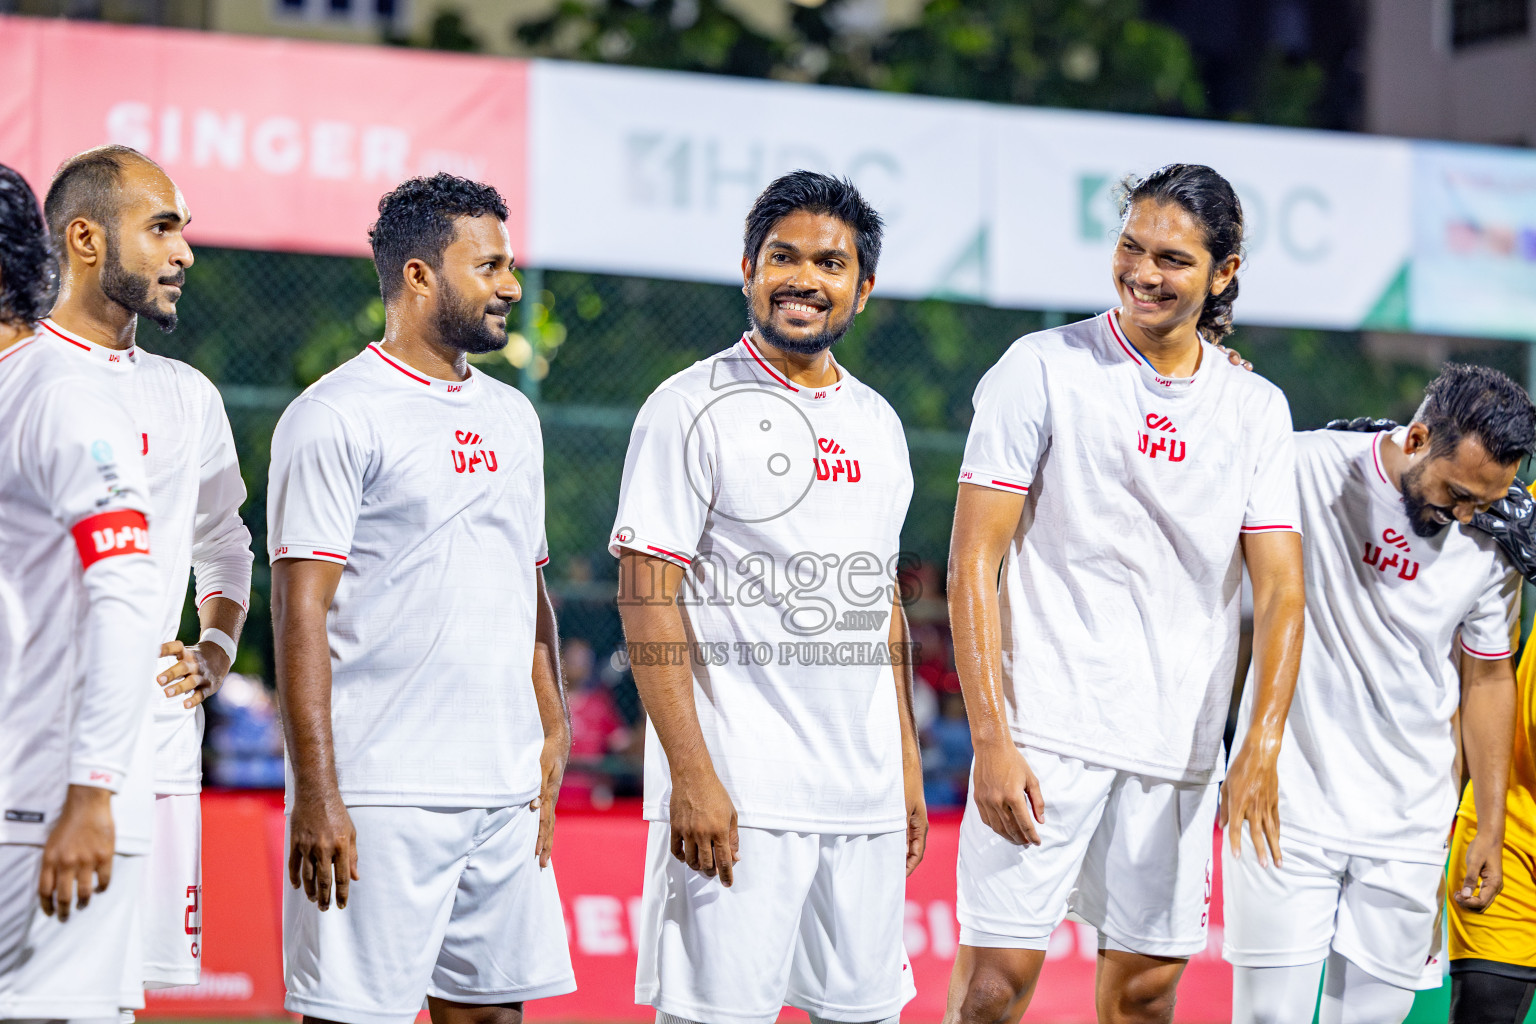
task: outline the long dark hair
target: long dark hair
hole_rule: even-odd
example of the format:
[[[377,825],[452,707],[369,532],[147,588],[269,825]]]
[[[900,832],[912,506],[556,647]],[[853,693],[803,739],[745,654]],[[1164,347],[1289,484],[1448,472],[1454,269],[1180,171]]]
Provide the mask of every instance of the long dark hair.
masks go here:
[[[10,167],[0,164],[0,321],[18,326],[26,326],[46,316],[53,304],[57,280],[47,230],[34,193],[21,175]]]
[[[1232,255],[1242,256],[1244,221],[1241,203],[1231,185],[1222,175],[1205,165],[1176,163],[1164,166],[1141,178],[1127,177],[1119,189],[1121,217],[1125,216],[1134,204],[1143,200],[1178,204],[1202,226],[1205,245],[1212,258],[1212,272]],[[1196,328],[1207,341],[1218,342],[1233,331],[1233,306],[1240,290],[1236,275],[1220,294],[1207,294]]]

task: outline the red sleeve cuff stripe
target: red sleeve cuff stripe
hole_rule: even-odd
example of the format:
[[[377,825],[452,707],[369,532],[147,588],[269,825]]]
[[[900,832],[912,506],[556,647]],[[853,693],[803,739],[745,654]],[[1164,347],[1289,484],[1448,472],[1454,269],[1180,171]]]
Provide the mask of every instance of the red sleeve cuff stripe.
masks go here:
[[[71,529],[84,569],[105,558],[121,555],[148,554],[150,550],[149,536],[146,517],[138,510],[122,509],[90,516],[77,522]]]
[[[1248,533],[1261,532],[1299,532],[1296,527],[1288,524],[1275,524],[1271,525],[1241,526],[1240,532]]]
[[[1510,657],[1512,652],[1508,649],[1499,652],[1486,652],[1480,651],[1471,647],[1462,639],[1461,645],[1466,651],[1476,657],[1487,660],[1497,660]]]
[[[1030,487],[1001,480],[993,479],[990,484],[1027,493]]]
[[[548,564],[550,560],[548,556],[546,556],[536,561],[535,566],[536,568],[540,568]]]
[[[216,590],[208,593],[199,598],[197,604],[199,607],[204,603],[214,597],[223,595],[223,590]]]
[[[691,565],[691,559],[678,553],[647,544],[647,549],[652,552],[656,553],[681,562],[686,565]]]
[[[345,562],[348,556],[344,554],[337,553],[312,549],[311,555],[327,558],[336,559]]]

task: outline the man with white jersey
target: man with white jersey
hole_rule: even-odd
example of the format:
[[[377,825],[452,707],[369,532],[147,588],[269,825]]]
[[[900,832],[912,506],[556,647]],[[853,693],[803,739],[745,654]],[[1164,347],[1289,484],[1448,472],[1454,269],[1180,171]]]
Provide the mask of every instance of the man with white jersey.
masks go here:
[[[53,177],[44,206],[59,258],[60,300],[42,326],[47,342],[111,387],[132,414],[153,502],[152,540],[161,586],[153,608],[161,656],[153,714],[154,842],[144,879],[142,967],[126,982],[124,1007],[142,1006],[136,990],[198,984],[201,948],[201,751],[204,723],[202,703],[219,689],[233,661],[248,599],[253,555],[239,509],[246,496],[228,420],[218,391],[205,376],[186,363],[149,352],[137,346],[137,320],[142,315],[168,334],[177,324],[177,305],[193,255],[182,234],[191,216],[178,188],[157,165],[130,147],[105,146],[80,153],[63,164]],[[195,574],[200,637],[194,645],[177,640],[190,574]]]
[[[961,474],[949,569],[951,623],[975,750],[971,789],[961,829],[957,909],[961,930],[947,1019],[975,1024],[1017,1020],[1033,994],[1051,933],[1070,910],[1099,931],[1097,1006],[1101,1022],[1169,1021],[1186,958],[1205,949],[1218,790],[1234,844],[1247,824],[1260,862],[1276,849],[1275,762],[1300,652],[1303,595],[1290,414],[1279,389],[1228,362],[1212,345],[1230,330],[1243,232],[1242,208],[1229,184],[1208,166],[1174,164],[1127,184],[1113,265],[1120,306],[1095,318],[1019,339],[981,381]],[[1221,781],[1222,737],[1236,667],[1243,563],[1254,580],[1257,713],[1244,750]]]
[[[644,803],[650,834],[639,924],[636,1001],[655,1006],[660,1024],[769,1024],[786,1004],[806,1010],[814,1021],[893,1021],[914,991],[902,944],[905,877],[921,859],[927,828],[911,694],[907,628],[895,577],[900,531],[913,487],[902,425],[886,401],[842,367],[828,351],[850,327],[873,287],[883,224],[850,182],[798,170],[769,184],[747,215],[742,269],[750,329],[735,345],[669,378],[648,399],[633,428],[610,551],[621,560],[619,604],[634,674],[648,717]]]
[[[149,843],[149,789],[124,787],[138,748],[148,742],[146,717],[154,650],[152,614],[157,578],[150,552],[147,487],[129,416],[108,387],[44,341],[34,325],[52,300],[52,260],[36,199],[19,174],[0,165],[0,523],[0,788],[0,1020],[70,1019],[111,1024],[118,1018],[123,972],[138,923],[139,881]]]
[[[1424,965],[1439,944],[1440,885],[1456,803],[1454,717],[1459,709],[1464,761],[1474,784],[1480,828],[1460,864],[1452,864],[1452,900],[1471,911],[1486,909],[1500,890],[1505,793],[1510,767],[1515,694],[1509,635],[1518,618],[1518,579],[1491,536],[1470,526],[1475,514],[1505,495],[1521,461],[1536,451],[1536,410],[1523,390],[1501,373],[1482,367],[1450,365],[1431,383],[1411,424],[1372,434],[1322,430],[1297,435],[1297,471],[1306,544],[1306,644],[1279,762],[1282,863],[1269,871],[1224,853],[1225,957],[1234,964],[1234,1021],[1285,1022],[1311,1018],[1323,977],[1323,1024],[1403,1021],[1418,989],[1442,985],[1439,970],[1425,978]],[[1245,693],[1238,733],[1253,712]],[[1459,651],[1459,676],[1448,654]]]
[[[370,235],[386,311],[385,337],[314,384],[284,412],[273,438],[268,504],[278,688],[287,743],[289,889],[283,906],[287,1008],[311,1021],[410,1024],[426,999],[434,1024],[520,1024],[524,1001],[575,989],[550,853],[556,797],[571,743],[558,666],[556,624],[541,569],[546,563],[542,440],[537,415],[522,393],[467,366],[466,355],[505,347],[507,313],[520,297],[501,197],[492,187],[442,173],[408,181],[383,197]]]

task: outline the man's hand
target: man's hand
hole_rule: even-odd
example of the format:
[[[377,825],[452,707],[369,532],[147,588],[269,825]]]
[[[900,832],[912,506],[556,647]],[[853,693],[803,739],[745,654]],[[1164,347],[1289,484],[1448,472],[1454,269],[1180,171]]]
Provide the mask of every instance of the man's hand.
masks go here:
[[[922,769],[920,762],[915,767],[909,766],[904,770],[904,784],[907,813],[907,844],[906,873],[909,877],[923,859],[929,826],[923,789]]]
[[[346,907],[350,882],[359,879],[355,828],[338,791],[333,789],[324,795],[308,796],[301,794],[296,801],[289,823],[290,838],[289,881],[294,888],[302,886],[307,897],[325,911],[330,907],[333,891],[338,909]]]
[[[1244,359],[1240,353],[1234,349],[1222,344],[1217,344],[1216,349],[1226,355],[1230,363],[1249,371],[1253,371],[1253,366],[1251,362]]]
[[[223,649],[212,643],[204,643],[188,646],[179,641],[171,641],[162,645],[160,657],[177,657],[177,662],[159,675],[156,680],[164,689],[166,698],[174,698],[182,694],[190,694],[182,703],[185,708],[193,708],[219,691],[230,669],[229,658]]]
[[[570,738],[568,732],[547,737],[541,750],[540,763],[542,780],[540,793],[530,807],[540,815],[536,854],[541,868],[548,867],[552,854],[552,845],[556,814],[556,804],[564,772],[569,758]]]
[[[709,877],[717,877],[727,887],[732,886],[734,865],[740,859],[737,814],[725,788],[712,769],[683,777],[674,770],[670,810],[671,854],[691,868]]]
[[[103,788],[70,784],[61,814],[45,842],[37,890],[44,914],[57,915],[61,923],[69,918],[72,904],[83,910],[89,904],[92,893],[105,891],[110,883],[115,843],[115,828],[110,806],[111,792]]]
[[[1277,762],[1279,747],[1278,739],[1271,745],[1250,735],[1231,765],[1221,789],[1220,825],[1228,830],[1228,839],[1234,856],[1241,856],[1242,824],[1247,821],[1260,866],[1267,866],[1271,855],[1277,868],[1282,861],[1279,843],[1278,784]]]
[[[1461,887],[1452,895],[1459,906],[1469,911],[1481,913],[1489,907],[1503,888],[1502,863],[1502,836],[1493,836],[1486,832],[1479,832],[1469,844],[1465,860],[1465,872]]]
[[[1008,841],[1020,845],[1039,845],[1041,841],[1037,827],[1044,819],[1044,804],[1039,782],[1023,755],[1010,739],[989,747],[978,747],[975,753],[972,782],[973,798],[983,822]]]

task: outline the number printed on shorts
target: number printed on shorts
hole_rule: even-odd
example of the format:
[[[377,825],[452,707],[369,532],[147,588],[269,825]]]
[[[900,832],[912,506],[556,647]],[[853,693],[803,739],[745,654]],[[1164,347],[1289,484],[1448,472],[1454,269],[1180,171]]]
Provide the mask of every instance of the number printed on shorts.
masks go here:
[[[184,923],[185,933],[193,938],[190,944],[190,954],[195,960],[200,954],[200,945],[198,937],[202,932],[200,909],[201,885],[186,887],[186,894],[188,901],[184,916]]]

